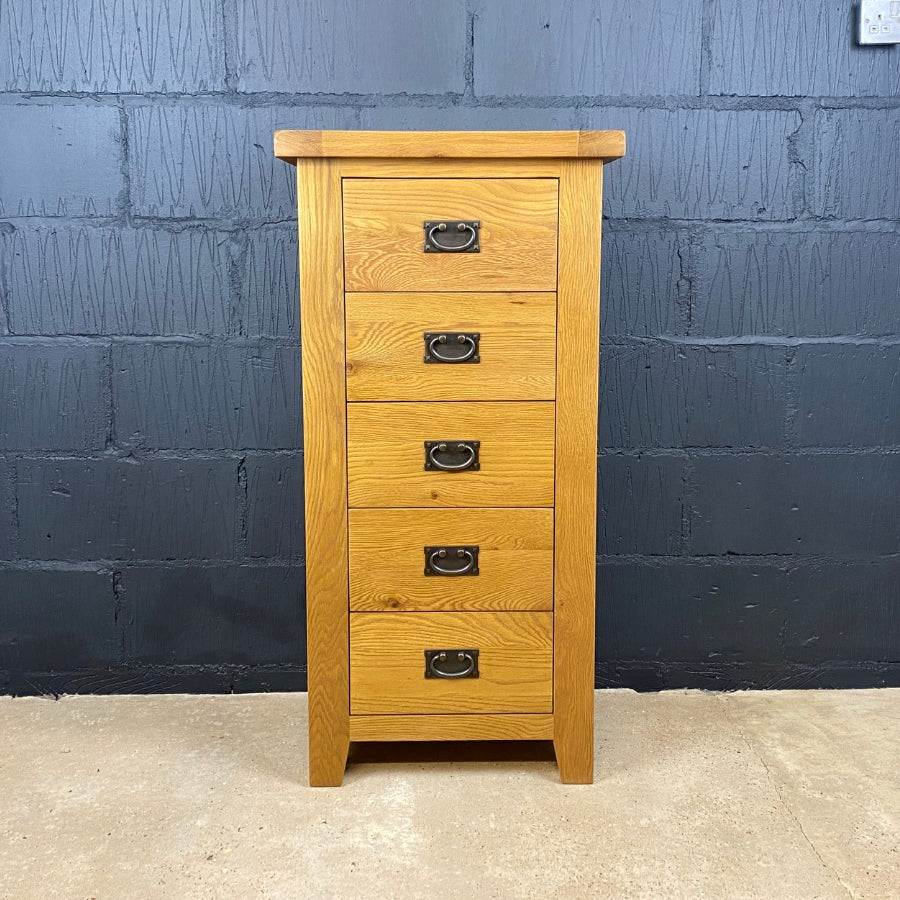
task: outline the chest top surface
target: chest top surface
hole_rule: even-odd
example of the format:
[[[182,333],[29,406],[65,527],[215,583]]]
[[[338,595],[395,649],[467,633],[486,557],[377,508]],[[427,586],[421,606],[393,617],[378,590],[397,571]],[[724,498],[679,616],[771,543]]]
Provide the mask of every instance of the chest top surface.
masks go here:
[[[625,132],[617,130],[554,131],[429,131],[423,132],[369,131],[278,130],[274,136],[275,156],[293,163],[299,158],[331,157],[344,158],[386,157],[393,158],[444,158],[451,159],[474,158],[597,158],[607,161],[625,156]]]

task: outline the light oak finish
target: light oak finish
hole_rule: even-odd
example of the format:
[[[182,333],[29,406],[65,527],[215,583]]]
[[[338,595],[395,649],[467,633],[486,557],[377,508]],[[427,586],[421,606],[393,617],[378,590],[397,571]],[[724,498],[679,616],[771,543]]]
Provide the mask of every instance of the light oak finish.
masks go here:
[[[350,740],[553,739],[562,782],[590,782],[593,772],[596,469],[600,240],[603,163],[625,154],[623,132],[282,132],[275,134],[276,154],[298,165],[307,519],[307,585],[311,785],[340,785]],[[471,366],[425,366],[423,331],[479,331],[482,362]],[[481,254],[423,252],[425,219],[480,219]],[[450,473],[424,469],[424,440],[480,440],[481,470]],[[478,544],[480,575],[472,577],[423,576],[425,545]],[[480,649],[479,679],[425,678],[425,649]]]
[[[350,572],[350,609],[355,611],[520,610],[552,610],[553,570],[553,509],[438,509],[391,510],[351,509],[349,516]],[[479,574],[475,576],[426,576],[424,547],[447,544],[479,546]]]
[[[400,158],[392,160],[361,158],[341,159],[341,169],[343,178],[435,178],[558,178],[561,160],[556,158],[538,160],[532,159],[474,159]]]
[[[348,291],[422,291],[461,290],[554,291],[556,286],[557,179],[421,179],[343,179],[345,284]],[[474,220],[481,222],[478,253],[423,253],[424,237],[423,221]]]
[[[308,131],[282,130],[275,132],[275,156],[290,162],[303,157],[335,157],[428,158],[530,158],[593,157],[607,159],[619,158],[625,154],[625,135],[623,131],[567,131],[479,132],[457,131],[415,132],[389,131]]]
[[[349,694],[348,637],[348,570],[346,456],[346,424],[342,414],[345,399],[343,289],[341,274],[341,184],[338,164],[330,160],[304,160],[298,167],[301,326],[304,337],[303,358],[304,441],[309,715],[309,779],[312,786],[340,786],[349,745],[348,698]]]
[[[553,714],[489,714],[473,715],[456,714],[452,715],[406,715],[350,716],[350,736],[352,741],[418,741],[553,740]]]
[[[347,409],[348,447],[348,490],[350,507],[540,507],[553,505],[554,475],[554,404],[549,402],[450,402],[446,403],[350,403]],[[480,469],[452,472],[425,470],[424,442],[446,440],[480,441]]]
[[[553,400],[555,392],[556,297],[554,293],[350,293],[346,294],[347,400]],[[460,364],[429,364],[424,361],[424,333],[449,332],[480,333],[480,362]]]
[[[556,656],[554,674],[555,714],[555,747],[561,778],[566,783],[591,783],[593,775],[593,704],[594,674],[597,432],[599,344],[599,306],[595,301],[600,277],[600,239],[598,206],[602,191],[602,165],[598,162],[564,162],[560,186],[560,234],[556,424],[556,504],[555,639],[561,650]]]
[[[553,619],[551,612],[444,612],[436,613],[350,613],[350,710],[352,715],[403,714],[539,713],[552,711]],[[424,679],[426,649],[463,648],[480,650],[479,678]]]

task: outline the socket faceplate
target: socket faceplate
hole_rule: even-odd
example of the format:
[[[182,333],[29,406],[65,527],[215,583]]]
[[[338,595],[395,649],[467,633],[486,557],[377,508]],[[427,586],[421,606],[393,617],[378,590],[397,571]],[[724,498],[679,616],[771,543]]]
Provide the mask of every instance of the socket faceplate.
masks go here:
[[[861,0],[859,7],[859,43],[867,45],[876,44],[895,44],[900,43],[900,0]]]

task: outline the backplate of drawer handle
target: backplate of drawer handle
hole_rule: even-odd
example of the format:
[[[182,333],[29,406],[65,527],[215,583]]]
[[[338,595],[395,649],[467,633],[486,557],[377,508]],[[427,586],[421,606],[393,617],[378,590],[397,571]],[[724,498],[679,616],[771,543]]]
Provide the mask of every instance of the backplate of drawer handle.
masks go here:
[[[480,470],[479,454],[481,442],[476,440],[446,439],[437,441],[424,441],[425,456],[424,461],[424,470],[437,470],[447,472],[459,472],[467,470]]]
[[[479,654],[479,649],[435,649],[424,651],[425,659],[425,679],[442,678],[447,679],[466,678],[479,678],[478,664]]]
[[[445,546],[427,546],[423,548],[425,559],[424,575],[429,576],[475,576],[479,574],[478,560],[480,547],[476,545],[457,546],[443,545]]]
[[[480,253],[479,235],[481,222],[476,220],[446,220],[442,221],[423,221],[425,236],[423,251],[428,252],[459,253]]]
[[[479,343],[480,339],[480,333],[466,332],[425,332],[423,336],[425,345],[424,362],[432,364],[460,364],[464,363],[475,364],[480,363]]]

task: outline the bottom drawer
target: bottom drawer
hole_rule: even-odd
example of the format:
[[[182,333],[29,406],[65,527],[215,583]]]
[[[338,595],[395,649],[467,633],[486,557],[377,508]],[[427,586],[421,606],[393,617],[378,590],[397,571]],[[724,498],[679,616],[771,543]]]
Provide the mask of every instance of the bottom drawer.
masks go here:
[[[552,712],[553,625],[551,612],[523,612],[350,613],[350,707],[353,715],[380,714],[530,713]],[[478,650],[478,677],[426,677],[426,655],[425,650]],[[455,652],[447,663],[436,662],[434,669],[448,671],[468,665],[468,659],[458,664]]]

